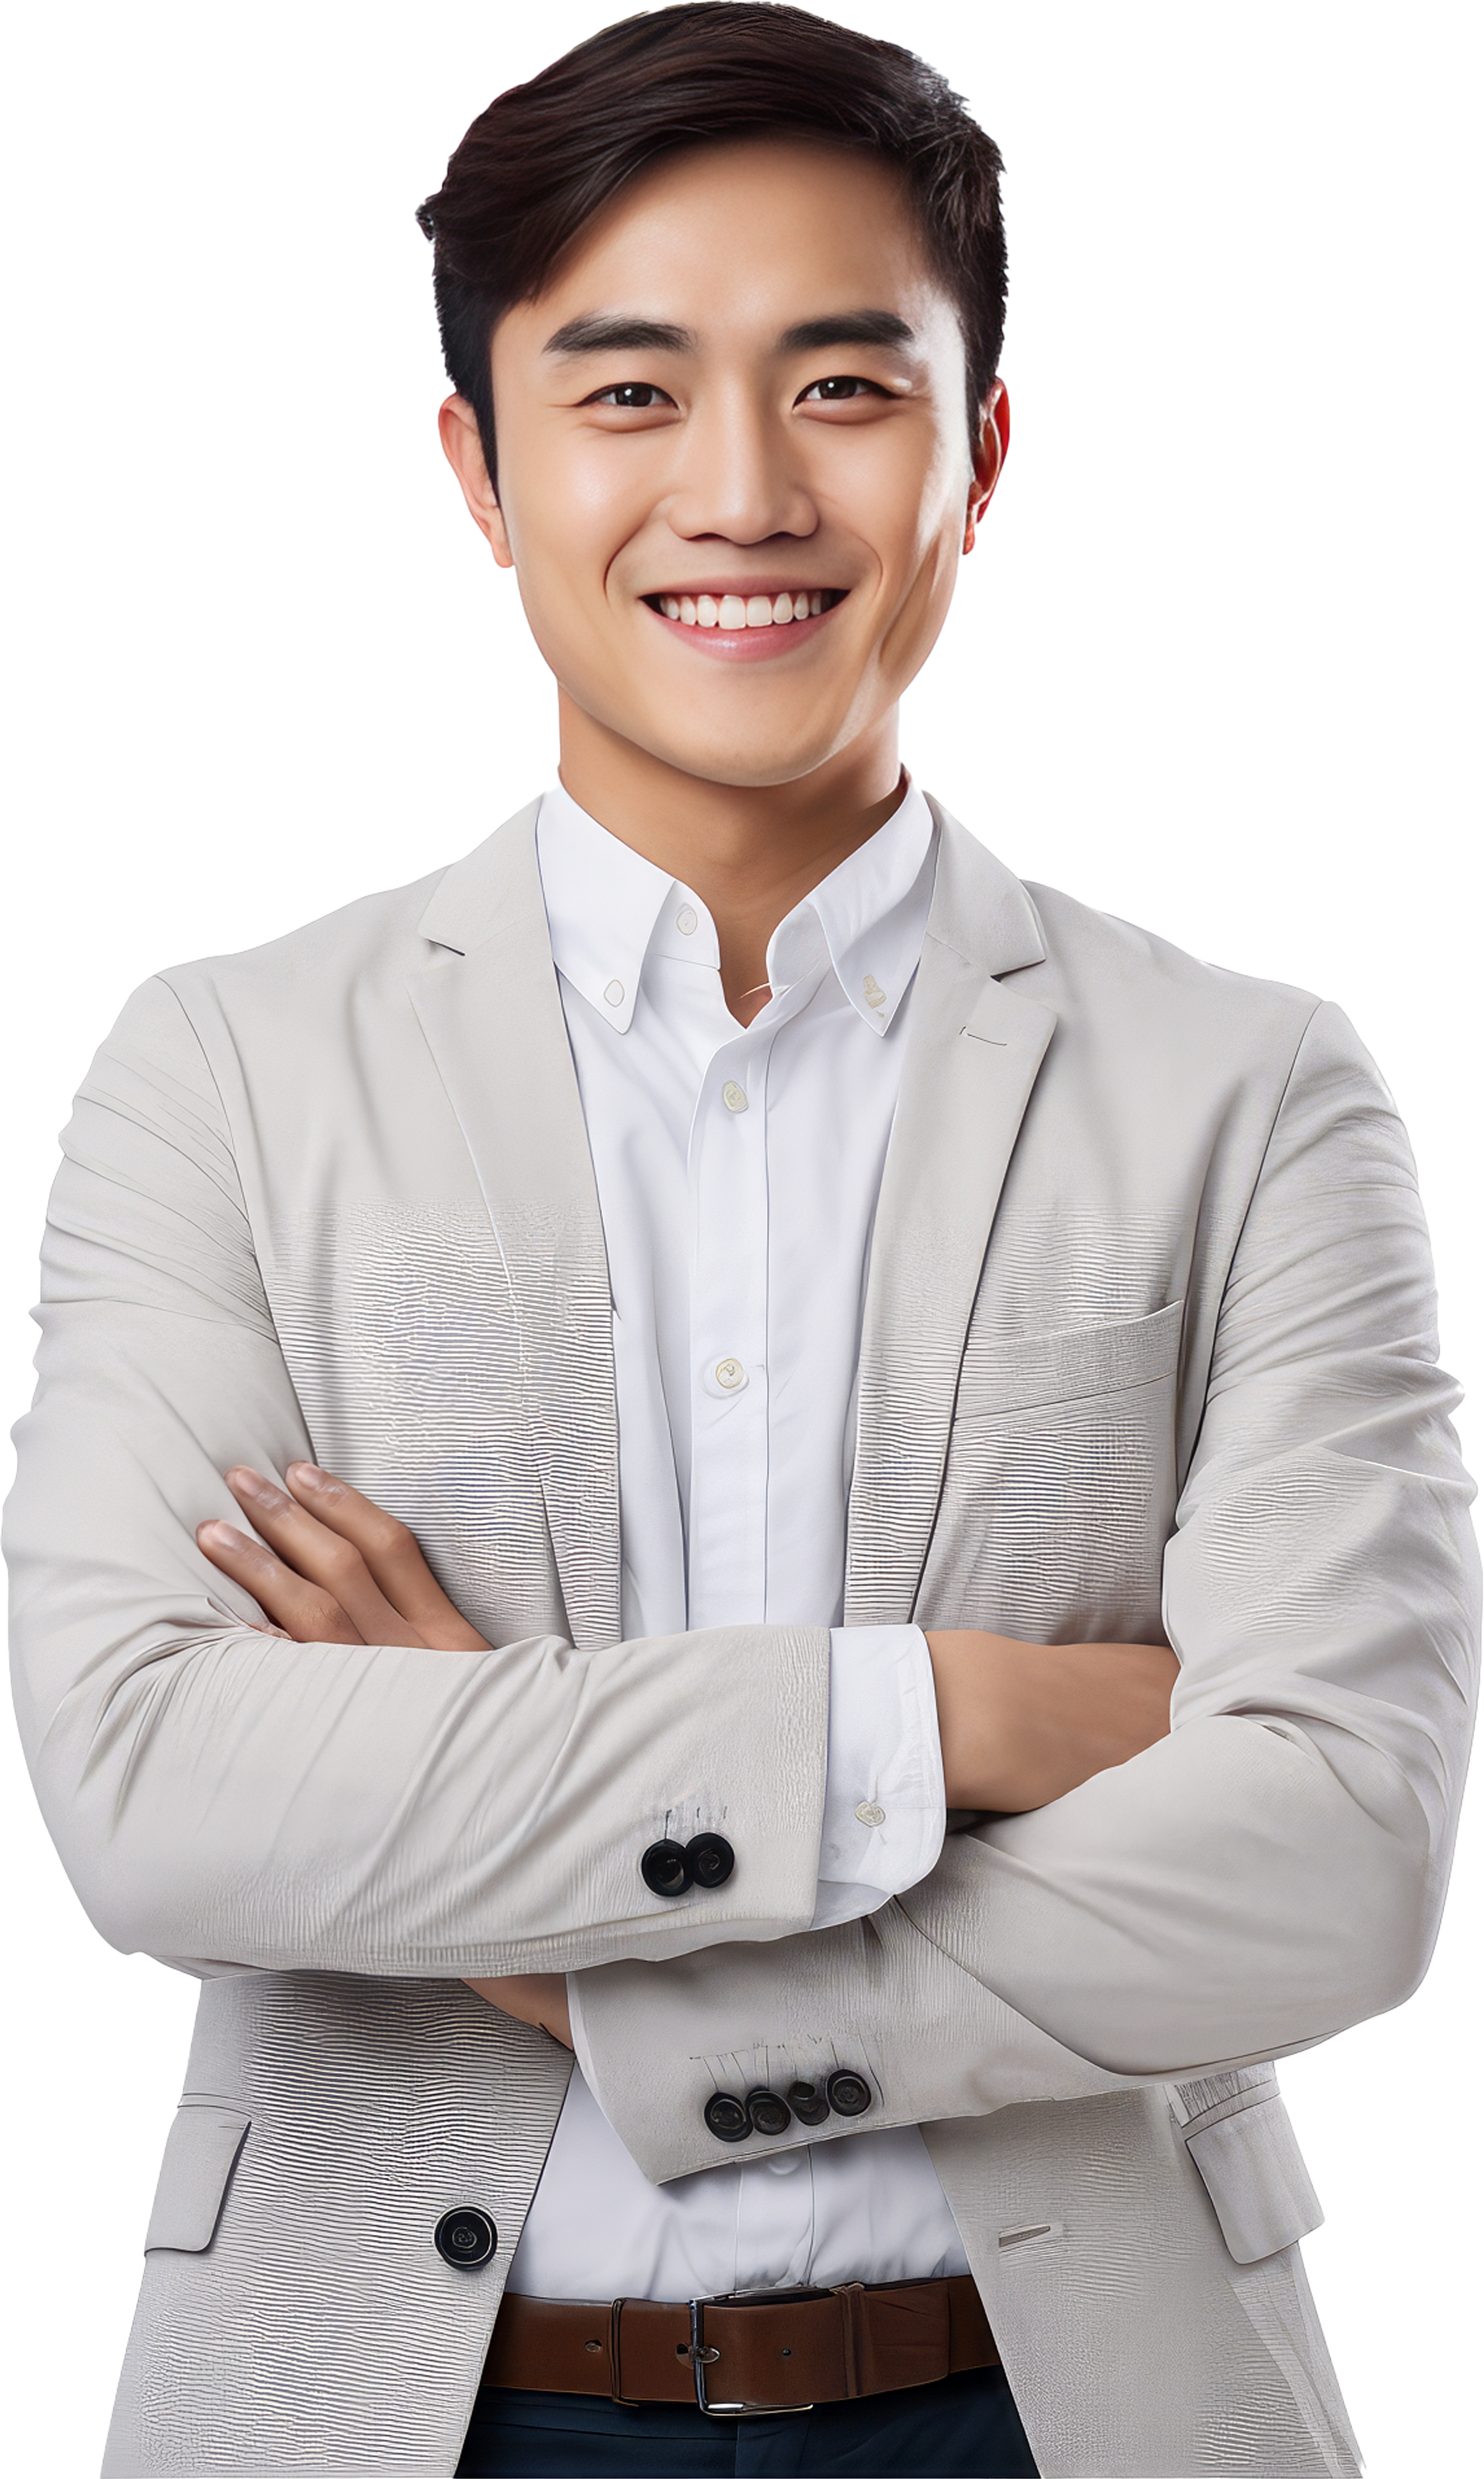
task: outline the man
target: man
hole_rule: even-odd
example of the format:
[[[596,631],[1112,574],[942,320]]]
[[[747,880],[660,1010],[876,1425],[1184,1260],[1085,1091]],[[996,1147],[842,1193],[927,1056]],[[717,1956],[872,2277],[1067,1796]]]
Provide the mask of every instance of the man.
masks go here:
[[[424,211],[451,378],[444,446],[559,684],[562,782],[463,861],[254,954],[177,970],[137,994],[80,1096],[49,1227],[40,1387],[11,1515],[23,1720],[40,1798],[76,1884],[104,1934],[203,1974],[199,2029],[160,2181],[109,2470],[1342,2472],[1357,2465],[1296,2253],[1318,2215],[1267,2061],[1402,1998],[1424,1967],[1442,1899],[1466,1739],[1477,1591],[1409,1156],[1385,1091],[1343,1018],[1300,993],[1223,975],[1010,874],[900,773],[897,703],[931,649],[1007,448],[997,157],[941,83],[906,54],[784,9],[695,7],[614,27],[481,116]]]

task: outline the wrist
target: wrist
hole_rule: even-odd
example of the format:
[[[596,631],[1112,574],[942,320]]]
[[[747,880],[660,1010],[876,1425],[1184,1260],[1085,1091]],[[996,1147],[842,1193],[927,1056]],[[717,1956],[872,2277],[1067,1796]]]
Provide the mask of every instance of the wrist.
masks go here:
[[[935,1691],[946,1805],[951,1808],[989,1808],[997,1805],[995,1775],[1004,1769],[1007,1734],[1000,1675],[1009,1641],[983,1630],[934,1630],[926,1634]]]

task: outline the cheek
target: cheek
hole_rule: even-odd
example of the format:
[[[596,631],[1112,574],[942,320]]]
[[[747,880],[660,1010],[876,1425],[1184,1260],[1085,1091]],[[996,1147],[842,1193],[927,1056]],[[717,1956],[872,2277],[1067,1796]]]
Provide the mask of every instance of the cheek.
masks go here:
[[[879,668],[899,690],[916,674],[935,642],[945,621],[957,582],[964,515],[953,499],[946,508],[940,504],[924,514],[909,542],[904,538],[898,593],[891,600],[890,614],[879,650]]]
[[[937,575],[948,544],[956,552],[962,533],[969,476],[968,457],[962,443],[951,443],[935,430],[928,435],[905,425],[886,425],[861,442],[864,451],[850,478],[848,499],[842,495],[839,512],[875,552],[888,607],[896,609],[922,592],[925,574]]]

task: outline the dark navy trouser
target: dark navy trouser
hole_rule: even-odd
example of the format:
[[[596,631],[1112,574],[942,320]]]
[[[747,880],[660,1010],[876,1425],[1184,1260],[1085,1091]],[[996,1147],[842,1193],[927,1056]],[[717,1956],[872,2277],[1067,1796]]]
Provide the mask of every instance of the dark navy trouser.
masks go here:
[[[824,2479],[850,2473],[858,2479],[1036,2479],[1036,2467],[1006,2378],[998,2367],[954,2375],[937,2384],[818,2408],[808,2413],[742,2419],[712,2419],[685,2405],[628,2407],[591,2397],[492,2388],[480,2390],[458,2467],[458,2479],[586,2479],[593,2474],[633,2474],[633,2479]]]

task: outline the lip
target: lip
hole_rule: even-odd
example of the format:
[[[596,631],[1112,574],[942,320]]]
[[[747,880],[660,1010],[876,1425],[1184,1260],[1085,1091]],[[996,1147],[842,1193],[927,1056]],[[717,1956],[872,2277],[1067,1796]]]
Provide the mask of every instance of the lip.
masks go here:
[[[835,589],[840,599],[818,615],[766,626],[731,630],[671,620],[644,598],[644,607],[667,633],[717,660],[748,662],[780,658],[811,642],[848,601],[848,589]],[[662,589],[666,594],[709,595],[719,601],[725,593],[756,594],[805,590],[794,580],[780,579],[775,586],[755,578],[739,588],[735,581],[719,584],[704,582]]]

